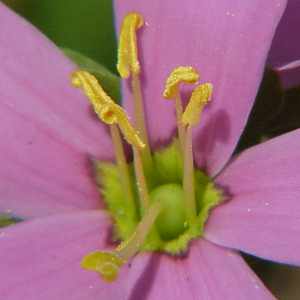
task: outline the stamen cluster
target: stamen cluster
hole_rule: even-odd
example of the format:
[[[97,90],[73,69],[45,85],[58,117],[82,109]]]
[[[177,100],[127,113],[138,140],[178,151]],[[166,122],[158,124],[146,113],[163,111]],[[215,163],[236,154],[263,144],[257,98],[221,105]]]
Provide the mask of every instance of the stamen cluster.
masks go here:
[[[112,281],[116,279],[120,267],[136,254],[140,250],[151,231],[158,235],[160,239],[168,238],[169,230],[159,229],[160,226],[154,227],[160,215],[166,214],[172,205],[177,205],[183,213],[179,219],[180,225],[174,235],[180,235],[184,228],[190,228],[197,223],[198,210],[195,189],[195,175],[193,155],[192,128],[199,122],[201,113],[205,105],[210,101],[212,92],[212,85],[208,83],[197,85],[193,91],[187,106],[184,111],[180,91],[180,84],[198,84],[199,74],[196,69],[190,66],[181,66],[174,69],[166,80],[165,90],[162,95],[167,99],[174,99],[176,111],[180,153],[183,158],[183,179],[181,185],[165,186],[159,191],[149,193],[149,188],[145,170],[154,170],[153,159],[146,128],[142,95],[142,85],[140,79],[141,66],[138,59],[137,30],[143,26],[144,20],[142,16],[136,13],[130,13],[124,19],[121,30],[119,47],[117,68],[122,78],[130,80],[135,109],[134,124],[131,123],[124,109],[113,101],[106,93],[93,75],[83,70],[76,71],[72,75],[72,84],[84,91],[100,120],[109,126],[115,150],[116,160],[125,197],[134,206],[138,205],[139,222],[135,230],[128,239],[123,241],[115,250],[110,252],[98,251],[87,255],[81,263],[84,268],[98,272],[107,281]],[[120,132],[132,147],[133,153],[133,163],[138,197],[138,203],[136,203],[133,189],[131,183],[130,167],[126,159]],[[169,201],[162,195],[171,190],[176,191],[179,200]]]

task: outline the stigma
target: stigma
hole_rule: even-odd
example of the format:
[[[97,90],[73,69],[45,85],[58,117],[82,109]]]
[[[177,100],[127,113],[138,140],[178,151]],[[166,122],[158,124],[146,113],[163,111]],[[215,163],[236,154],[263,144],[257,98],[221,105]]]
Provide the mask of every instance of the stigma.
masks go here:
[[[81,89],[89,101],[100,121],[109,127],[116,159],[116,163],[99,162],[97,177],[100,182],[104,200],[115,224],[115,239],[121,242],[113,251],[101,250],[85,255],[80,265],[85,269],[99,273],[103,280],[111,282],[117,279],[120,269],[137,254],[141,251],[162,251],[172,255],[177,255],[186,251],[190,241],[201,236],[210,209],[220,202],[221,195],[207,175],[194,168],[192,130],[200,121],[202,112],[210,101],[212,97],[213,87],[211,83],[205,83],[199,84],[200,73],[192,66],[175,66],[166,79],[165,86],[162,96],[166,99],[174,99],[177,123],[177,136],[171,144],[159,151],[150,148],[142,94],[142,82],[140,78],[142,67],[139,61],[138,48],[138,31],[144,24],[144,19],[139,13],[129,13],[123,20],[120,33],[117,68],[120,75],[123,79],[128,80],[132,88],[132,100],[134,104],[134,116],[133,121],[129,118],[125,110],[108,95],[94,76],[86,71],[78,70],[71,74],[71,82],[74,87]],[[184,107],[180,89],[182,85],[194,85],[188,104]],[[132,147],[133,161],[128,161],[125,154],[123,139]]]

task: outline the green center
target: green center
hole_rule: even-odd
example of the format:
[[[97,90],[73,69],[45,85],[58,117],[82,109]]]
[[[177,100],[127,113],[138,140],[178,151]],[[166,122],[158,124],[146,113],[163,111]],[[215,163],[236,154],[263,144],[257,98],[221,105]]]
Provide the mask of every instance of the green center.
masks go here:
[[[186,216],[184,202],[184,196],[182,187],[178,184],[171,183],[159,186],[152,191],[150,195],[151,197],[151,201],[160,201],[163,206],[163,210],[158,217],[156,221],[156,226],[158,230],[160,237],[164,240],[170,240],[174,239],[184,232],[185,228],[186,220]]]
[[[175,255],[186,251],[189,243],[193,239],[202,236],[205,223],[209,215],[209,211],[221,202],[222,196],[221,192],[215,186],[212,180],[201,171],[197,169],[194,174],[195,178],[195,185],[197,212],[197,216],[196,220],[193,224],[189,224],[186,220],[186,213],[183,189],[182,184],[183,164],[177,141],[176,140],[165,148],[154,153],[153,158],[153,165],[151,170],[146,170],[146,177],[150,195],[151,202],[158,201],[162,203],[163,209],[157,219],[154,227],[143,246],[143,250],[162,251]],[[136,188],[136,183],[132,165],[131,167],[132,187],[135,192],[135,204],[133,204],[125,198],[119,175],[118,169],[115,164],[103,162],[96,163],[97,171],[97,180],[101,188],[101,192],[106,203],[107,209],[111,215],[114,221],[114,240],[127,240],[134,231],[141,218],[138,195]]]

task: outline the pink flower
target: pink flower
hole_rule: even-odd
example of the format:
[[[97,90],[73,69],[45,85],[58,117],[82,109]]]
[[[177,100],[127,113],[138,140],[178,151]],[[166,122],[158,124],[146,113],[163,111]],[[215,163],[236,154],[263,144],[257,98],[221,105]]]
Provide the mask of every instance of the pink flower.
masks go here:
[[[199,69],[204,80],[214,84],[214,99],[204,113],[200,126],[194,131],[195,159],[198,167],[204,169],[231,199],[211,212],[203,237],[193,242],[186,257],[182,258],[161,254],[142,253],[137,255],[130,264],[124,266],[117,281],[110,284],[104,282],[94,273],[84,271],[80,266],[81,257],[96,249],[106,249],[110,235],[110,220],[100,208],[98,192],[89,168],[89,158],[113,159],[111,142],[103,126],[90,115],[88,103],[81,94],[70,86],[69,77],[74,68],[53,45],[28,24],[0,4],[0,51],[1,63],[0,78],[1,150],[0,211],[9,211],[29,220],[0,230],[1,269],[0,296],[6,300],[65,299],[117,299],[272,299],[272,296],[241,258],[236,249],[268,259],[291,264],[300,264],[300,255],[298,249],[300,245],[299,163],[300,130],[295,131],[249,149],[237,157],[230,158],[244,127],[259,85],[269,47],[277,24],[285,7],[284,0],[255,0],[243,2],[239,0],[211,1],[189,0],[177,6],[175,0],[155,1],[126,0],[115,2],[118,20],[131,11],[137,11],[144,15],[147,25],[141,36],[141,51],[144,69],[143,78],[146,110],[151,143],[154,148],[169,140],[175,128],[174,107],[160,97],[164,82],[170,70],[179,65],[193,65]],[[127,86],[123,85],[124,106],[131,112]]]
[[[289,88],[294,87],[299,85],[300,71],[300,44],[299,40],[294,38],[298,33],[298,29],[300,25],[300,20],[299,16],[300,12],[300,2],[297,0],[289,0],[286,9],[277,29],[276,34],[272,43],[268,59],[268,64],[273,67],[280,77],[281,83],[284,88]]]

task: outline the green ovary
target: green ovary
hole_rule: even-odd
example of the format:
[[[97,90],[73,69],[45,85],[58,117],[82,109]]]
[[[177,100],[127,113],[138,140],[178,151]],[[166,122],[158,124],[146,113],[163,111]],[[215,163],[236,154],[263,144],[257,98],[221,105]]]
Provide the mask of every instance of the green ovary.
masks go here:
[[[160,236],[164,240],[170,240],[174,239],[185,231],[186,217],[184,203],[184,196],[182,187],[178,184],[170,183],[172,184],[165,184],[158,187],[153,190],[150,195],[151,197],[151,201],[160,201],[163,206],[163,210],[158,217],[155,224]]]
[[[188,245],[191,240],[202,236],[205,223],[209,215],[209,211],[221,202],[222,198],[222,193],[216,187],[210,178],[201,171],[197,169],[194,174],[197,210],[197,217],[195,223],[188,223],[186,219],[186,213],[184,197],[182,185],[183,164],[177,141],[175,141],[165,148],[154,153],[153,158],[153,166],[151,170],[146,170],[146,177],[150,195],[151,202],[160,201],[163,206],[163,210],[156,219],[155,226],[149,234],[141,250],[152,251],[163,251],[173,255],[179,254],[187,250]],[[128,239],[134,231],[141,218],[133,168],[131,165],[132,188],[135,192],[135,198],[134,205],[124,197],[124,193],[119,176],[118,168],[115,164],[104,162],[96,162],[97,178],[107,209],[111,215],[114,221],[114,239],[123,241]]]

